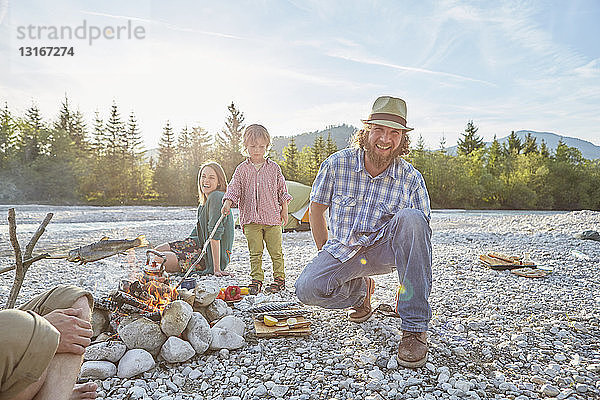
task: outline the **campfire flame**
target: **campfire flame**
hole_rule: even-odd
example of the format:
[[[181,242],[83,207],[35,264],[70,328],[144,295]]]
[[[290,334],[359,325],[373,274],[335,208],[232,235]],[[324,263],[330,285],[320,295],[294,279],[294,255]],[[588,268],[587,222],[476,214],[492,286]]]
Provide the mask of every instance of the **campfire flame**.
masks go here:
[[[173,287],[166,283],[161,282],[150,278],[143,286],[144,290],[149,294],[148,298],[144,300],[145,303],[156,311],[160,311],[161,315],[165,307],[171,302],[177,299],[178,295],[177,290]]]

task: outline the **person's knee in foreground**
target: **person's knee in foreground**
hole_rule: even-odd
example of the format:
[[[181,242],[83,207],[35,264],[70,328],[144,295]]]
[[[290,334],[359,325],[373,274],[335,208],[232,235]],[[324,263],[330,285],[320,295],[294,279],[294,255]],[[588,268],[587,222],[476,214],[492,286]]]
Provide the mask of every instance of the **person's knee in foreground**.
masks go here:
[[[19,308],[0,311],[0,384],[0,400],[43,399],[96,399],[96,384],[92,382],[81,384],[76,384],[85,349],[89,345],[92,334],[90,320],[93,303],[91,294],[73,286],[59,286],[36,297]]]
[[[353,148],[345,149],[333,154],[322,163],[312,188],[309,219],[314,240],[319,253],[305,268],[296,282],[296,294],[303,303],[329,308],[350,308],[348,319],[354,322],[364,322],[372,316],[371,297],[375,289],[375,282],[370,276],[398,271],[399,287],[396,299],[396,311],[402,319],[403,336],[398,348],[398,357],[400,365],[416,368],[426,363],[428,348],[426,331],[432,314],[428,301],[432,283],[431,258],[430,202],[422,174],[400,156],[408,154],[409,140],[407,132],[413,129],[406,126],[406,104],[402,99],[384,96],[376,100],[363,129],[355,134]],[[329,212],[329,235],[326,217],[327,208]]]
[[[233,276],[233,274],[225,270],[230,260],[234,236],[234,223],[231,215],[224,218],[216,229],[205,254],[202,259],[198,262],[204,244],[209,238],[221,215],[222,200],[227,187],[226,175],[219,163],[210,161],[202,165],[199,170],[197,183],[199,202],[196,225],[189,236],[185,239],[162,244],[154,248],[165,255],[164,265],[166,272],[184,272],[198,261],[195,267],[197,273],[203,275],[213,274],[217,276]],[[155,262],[159,263],[163,261],[160,257],[154,257]]]
[[[273,271],[274,281],[266,290],[273,293],[285,289],[285,282],[284,261],[282,247],[282,224],[288,224],[288,204],[292,197],[287,191],[285,180],[278,164],[266,157],[271,143],[270,136],[267,130],[262,125],[252,124],[246,128],[243,135],[244,153],[248,158],[236,168],[224,198],[222,213],[229,216],[231,206],[239,205],[240,219],[240,224],[247,239],[250,256],[251,272],[251,283],[249,287],[251,294],[256,294],[261,291],[264,278],[264,272],[262,266],[262,256],[265,244],[273,264]]]

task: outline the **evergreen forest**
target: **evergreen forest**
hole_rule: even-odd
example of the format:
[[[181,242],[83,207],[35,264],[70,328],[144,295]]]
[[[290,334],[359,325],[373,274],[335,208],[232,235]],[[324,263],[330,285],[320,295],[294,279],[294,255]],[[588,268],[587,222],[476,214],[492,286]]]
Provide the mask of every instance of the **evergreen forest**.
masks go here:
[[[221,132],[212,133],[199,126],[186,126],[176,133],[168,120],[163,126],[157,156],[150,157],[144,148],[140,128],[134,111],[125,115],[114,101],[104,114],[96,112],[90,125],[81,112],[74,109],[66,96],[54,120],[44,120],[37,105],[33,104],[21,115],[16,115],[6,103],[0,110],[0,204],[25,203],[115,205],[196,205],[198,200],[196,180],[199,166],[209,160],[215,160],[223,166],[228,178],[244,158],[240,152],[241,139],[245,127],[244,114],[232,103],[227,107],[228,113]],[[423,137],[413,138],[410,154],[406,157],[425,177],[433,208],[575,210],[582,209],[600,210],[600,160],[586,160],[578,149],[559,142],[555,150],[550,151],[544,142],[539,143],[530,135],[523,141],[512,132],[507,142],[501,145],[495,137],[491,145],[486,146],[473,121],[468,121],[457,144],[457,155],[449,154],[443,141],[437,150],[425,149]],[[270,156],[280,164],[286,179],[311,185],[323,160],[338,149],[330,135],[318,135],[311,146],[298,148],[292,136],[280,156],[272,152]]]

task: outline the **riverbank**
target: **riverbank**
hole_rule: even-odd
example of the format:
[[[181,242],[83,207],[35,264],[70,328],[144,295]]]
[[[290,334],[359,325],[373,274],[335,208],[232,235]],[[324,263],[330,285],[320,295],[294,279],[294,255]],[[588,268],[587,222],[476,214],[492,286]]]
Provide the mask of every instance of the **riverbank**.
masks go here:
[[[388,399],[403,398],[448,398],[452,395],[470,398],[532,398],[550,396],[585,399],[598,397],[600,366],[600,275],[600,242],[573,239],[573,234],[589,229],[600,230],[600,212],[578,211],[566,213],[464,214],[459,212],[435,213],[432,219],[433,265],[434,284],[430,299],[433,312],[430,331],[432,348],[427,366],[417,370],[400,369],[393,361],[400,333],[398,319],[376,314],[367,322],[359,324],[348,323],[342,310],[313,310],[313,333],[307,338],[281,339],[257,339],[250,331],[247,336],[248,347],[230,353],[229,360],[221,359],[218,353],[207,353],[181,365],[161,365],[137,379],[109,379],[98,384],[103,398],[125,398],[133,386],[141,386],[148,397],[159,399],[252,399],[277,387],[287,387],[284,398],[299,399],[322,398]],[[93,242],[104,236],[120,238],[145,234],[152,246],[186,236],[191,230],[195,210],[191,208],[114,207],[79,210],[75,207],[56,208],[48,206],[56,214],[35,250],[57,252]],[[143,249],[138,249],[137,260],[118,255],[84,266],[57,260],[41,260],[30,268],[18,303],[58,283],[70,283],[85,287],[99,297],[115,289],[120,280],[139,270],[143,263]],[[514,255],[528,254],[540,265],[554,271],[544,279],[521,278],[506,271],[496,271],[485,268],[477,262],[477,255],[491,251]],[[282,298],[293,299],[293,282],[316,251],[309,232],[284,233],[287,286]],[[213,278],[222,286],[249,283],[248,252],[243,234],[237,228],[230,270],[236,273],[236,278]],[[25,246],[47,209],[17,209],[21,245]],[[373,304],[392,303],[397,283],[395,274],[377,276]],[[0,269],[12,263],[12,254],[4,232],[0,232]],[[0,304],[5,304],[12,281],[12,273],[0,275]],[[265,256],[266,282],[272,279],[270,262]],[[235,314],[249,321],[246,313],[236,310]]]

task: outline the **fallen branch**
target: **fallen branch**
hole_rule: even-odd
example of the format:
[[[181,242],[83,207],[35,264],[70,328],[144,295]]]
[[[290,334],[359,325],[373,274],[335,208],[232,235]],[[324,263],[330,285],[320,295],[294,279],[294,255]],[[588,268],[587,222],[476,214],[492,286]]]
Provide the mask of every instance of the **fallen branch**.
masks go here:
[[[13,308],[25,278],[25,274],[32,263],[47,257],[42,257],[43,255],[32,257],[33,250],[39,239],[44,232],[46,227],[53,216],[53,213],[48,213],[43,221],[25,248],[25,254],[26,262],[23,261],[23,255],[17,238],[16,229],[16,222],[15,209],[11,207],[8,211],[9,234],[10,240],[13,247],[15,255],[15,277],[5,309]]]
[[[23,265],[27,267],[31,265],[34,262],[41,260],[41,259],[52,258],[49,253],[44,253],[28,259],[23,261]],[[9,267],[6,267],[2,269],[0,269],[0,274],[14,270],[16,268],[16,264]]]

